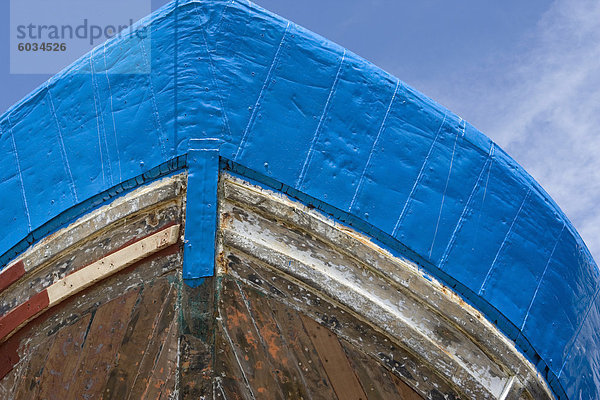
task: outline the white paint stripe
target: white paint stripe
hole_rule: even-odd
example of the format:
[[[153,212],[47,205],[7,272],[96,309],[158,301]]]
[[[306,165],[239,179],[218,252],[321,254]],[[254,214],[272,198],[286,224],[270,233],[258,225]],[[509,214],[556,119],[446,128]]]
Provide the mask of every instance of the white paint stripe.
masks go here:
[[[132,244],[105,257],[69,275],[46,288],[49,300],[49,307],[53,306],[99,281],[149,256],[154,253],[171,245],[177,242],[180,225],[174,225]]]

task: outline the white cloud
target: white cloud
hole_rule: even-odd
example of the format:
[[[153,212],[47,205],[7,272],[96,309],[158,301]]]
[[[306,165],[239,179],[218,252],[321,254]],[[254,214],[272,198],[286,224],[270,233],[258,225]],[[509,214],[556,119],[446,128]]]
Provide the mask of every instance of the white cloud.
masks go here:
[[[526,169],[548,192],[572,221],[598,262],[600,262],[600,2],[596,0],[555,0],[529,36],[525,37],[512,55],[499,55],[481,67],[453,79],[442,89],[446,93],[436,98],[471,122],[498,143]]]
[[[573,222],[596,259],[600,259],[600,3],[596,0],[557,0],[539,22],[529,48],[511,67],[515,78],[505,92],[497,95],[504,111],[496,116],[496,121],[488,134],[519,160],[550,194]]]

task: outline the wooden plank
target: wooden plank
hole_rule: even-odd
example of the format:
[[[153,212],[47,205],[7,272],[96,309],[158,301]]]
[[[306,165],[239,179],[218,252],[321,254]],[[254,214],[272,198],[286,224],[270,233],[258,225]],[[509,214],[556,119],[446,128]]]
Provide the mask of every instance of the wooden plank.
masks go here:
[[[151,373],[147,387],[141,398],[146,399],[158,399],[164,395],[168,397],[172,395],[174,390],[174,385],[169,387],[169,382],[174,382],[170,379],[177,374],[178,326],[177,319],[177,315],[174,315],[166,335],[164,344],[161,348]]]
[[[397,389],[400,394],[400,399],[413,400],[422,400],[422,397],[416,394],[412,388],[405,383],[399,378],[393,374],[390,374],[391,377],[395,384]],[[439,399],[443,398],[458,398],[451,395],[445,395],[438,391],[438,392],[431,391],[430,394],[434,399],[435,397],[433,393],[437,393]]]
[[[178,239],[179,225],[173,225],[147,237],[129,245],[93,263],[74,272],[50,286],[47,289],[50,306],[54,306],[62,301],[101,280],[149,256],[154,253],[175,243]]]
[[[40,379],[43,373],[47,357],[56,337],[54,335],[39,343],[36,347],[28,348],[27,350],[29,361],[28,366],[24,373],[18,388],[16,392],[15,399],[35,399],[41,383]]]
[[[131,319],[128,325],[117,356],[117,362],[115,366],[110,372],[103,396],[105,398],[116,398],[125,399],[128,395],[138,371],[142,360],[146,354],[149,342],[152,338],[152,333],[157,325],[163,309],[168,301],[172,299],[169,292],[171,286],[167,280],[163,278],[151,284],[146,284],[141,291],[139,301],[133,311]],[[152,358],[155,355],[148,355]]]
[[[257,398],[266,399],[280,399],[285,398],[272,372],[269,360],[260,342],[259,336],[254,325],[253,316],[249,314],[239,289],[231,279],[224,279],[221,284],[220,302],[219,306],[225,334],[231,342],[232,348],[236,361],[239,365],[246,380]]]
[[[49,304],[49,298],[47,293],[45,290],[36,294],[24,303],[16,307],[7,314],[0,318],[0,341],[4,341],[14,334],[18,329],[26,324],[30,320],[41,313]],[[3,374],[0,378],[4,376]]]
[[[269,299],[270,304],[282,334],[290,350],[294,355],[310,396],[314,400],[328,400],[337,398],[318,355],[303,325],[302,320],[297,311],[277,302],[275,299]]]
[[[335,334],[320,325],[309,317],[302,315],[302,321],[317,352],[321,360],[338,398],[346,400],[366,400],[367,397],[352,367],[349,362],[343,349]]]
[[[293,398],[297,399],[308,398],[306,386],[296,360],[282,336],[278,325],[272,312],[272,307],[286,307],[277,303],[269,303],[264,295],[257,292],[247,287],[242,286],[242,290],[255,322],[258,333],[266,355],[269,359],[272,370],[286,399]]]
[[[179,378],[179,371],[177,363],[177,357],[175,358],[174,368],[170,372],[167,380],[163,386],[164,389],[160,392],[160,396],[156,399],[163,400],[194,399],[187,396],[187,398],[180,394],[180,387],[178,386]],[[177,340],[175,342],[175,351],[177,356]],[[210,398],[207,396],[203,397],[207,400]],[[175,335],[177,339],[178,339],[179,339],[178,335]]]
[[[99,397],[103,391],[109,373],[129,322],[132,310],[139,293],[139,287],[128,291],[120,297],[100,306],[97,311],[90,326],[81,356],[81,361],[66,399],[74,399]]]
[[[422,400],[422,398],[409,387],[405,384],[401,393],[396,384],[397,378],[378,361],[367,355],[345,340],[340,340],[341,343],[353,368],[357,374],[362,385],[369,400],[384,400],[391,399]]]
[[[223,271],[228,271],[233,274],[241,281],[246,283],[292,308],[324,324],[339,337],[348,341],[384,365],[389,370],[399,375],[414,388],[418,388],[421,395],[426,398],[432,393],[440,392],[449,398],[453,397],[460,398],[456,390],[432,371],[426,364],[415,362],[414,356],[398,345],[392,340],[374,329],[363,321],[359,320],[351,313],[308,289],[294,279],[239,251],[225,245],[223,259],[227,261],[226,267],[221,267]],[[370,340],[359,340],[366,337]]]
[[[268,293],[264,298],[268,298],[266,308],[272,311],[274,320],[278,327],[280,334],[293,358],[310,398],[315,399],[335,399],[336,395],[332,388],[326,373],[299,316],[297,311],[284,302],[287,296],[276,287],[281,280],[279,276],[272,275],[269,270],[262,268],[257,264],[242,259],[231,253],[224,253],[221,257],[221,268],[224,270],[228,269],[244,279],[253,289]],[[301,298],[294,293],[295,298]],[[290,288],[289,284],[282,284]]]
[[[4,290],[17,281],[25,274],[24,261],[20,260],[5,269],[0,273],[0,292],[1,294]]]
[[[163,300],[160,311],[153,321],[152,325],[144,329],[147,338],[145,350],[139,362],[138,367],[134,373],[132,380],[128,379],[130,382],[130,391],[128,397],[130,399],[141,399],[147,390],[157,358],[168,337],[169,328],[173,322],[177,318],[176,307],[177,291],[175,285],[171,284],[167,293],[163,299],[156,300]]]
[[[255,398],[251,388],[247,385],[246,377],[241,366],[241,361],[236,358],[237,357],[231,345],[228,341],[229,337],[221,321],[216,327],[215,350],[215,375],[214,379],[215,389],[215,398],[226,400],[243,400]]]
[[[75,373],[80,363],[82,351],[88,327],[92,316],[88,314],[72,325],[65,327],[58,331],[53,344],[49,351],[42,375],[40,378],[40,386],[38,397],[44,399],[52,399],[59,400],[64,398],[67,394]]]

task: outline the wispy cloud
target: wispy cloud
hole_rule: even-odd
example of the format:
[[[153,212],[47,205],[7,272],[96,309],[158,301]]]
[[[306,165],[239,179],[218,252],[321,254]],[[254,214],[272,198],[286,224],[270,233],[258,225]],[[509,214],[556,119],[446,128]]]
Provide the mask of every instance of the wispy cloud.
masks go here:
[[[546,189],[575,225],[597,261],[600,261],[600,3],[596,0],[556,0],[540,20],[530,36],[526,37],[512,55],[499,55],[469,77],[453,81],[447,89],[460,97],[439,99],[479,128],[505,149]]]
[[[514,76],[513,85],[500,96],[503,112],[498,114],[496,122],[489,134],[519,160],[553,197],[573,222],[597,260],[600,260],[600,3],[596,0],[557,0],[539,22],[529,48],[512,66]]]

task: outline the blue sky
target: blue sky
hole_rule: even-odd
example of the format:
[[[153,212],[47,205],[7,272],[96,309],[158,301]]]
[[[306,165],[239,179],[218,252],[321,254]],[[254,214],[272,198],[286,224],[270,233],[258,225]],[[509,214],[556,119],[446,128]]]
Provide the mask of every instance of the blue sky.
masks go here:
[[[600,89],[600,2],[596,0],[352,0],[255,0],[258,4],[338,43],[376,64],[445,106],[473,124],[499,144],[534,176],[571,219],[597,260],[600,259]],[[46,80],[48,75],[10,75],[8,59],[8,1],[3,1],[0,10],[0,113]],[[154,10],[167,0],[152,0]]]

